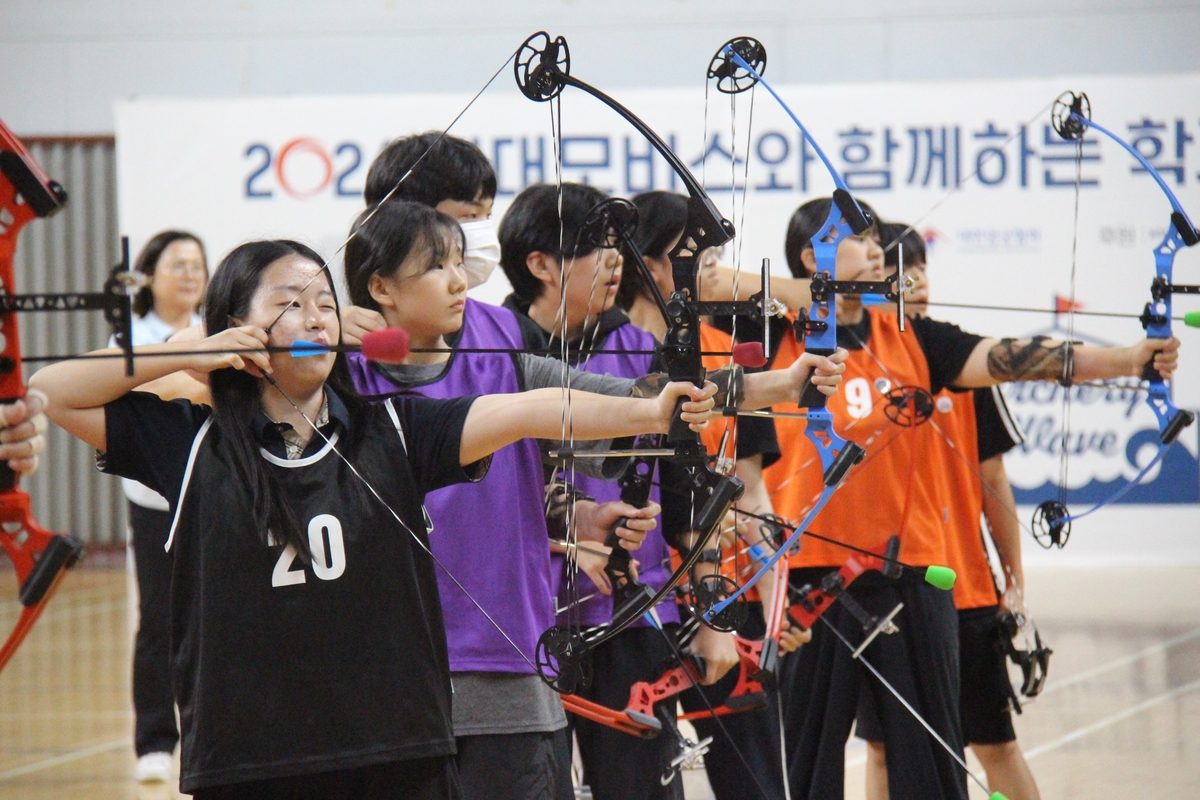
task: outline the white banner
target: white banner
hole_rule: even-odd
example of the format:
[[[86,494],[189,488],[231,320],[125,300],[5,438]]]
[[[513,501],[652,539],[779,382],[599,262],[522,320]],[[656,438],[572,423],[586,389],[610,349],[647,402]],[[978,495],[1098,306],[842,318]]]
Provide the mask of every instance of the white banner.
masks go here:
[[[1069,298],[1074,262],[1076,302],[1085,310],[1140,314],[1155,270],[1152,252],[1169,223],[1170,205],[1152,179],[1115,143],[1094,133],[1084,139],[1076,207],[1076,144],[1062,142],[1049,127],[1049,103],[1067,88],[1089,93],[1096,121],[1130,141],[1157,166],[1184,206],[1200,221],[1200,172],[1194,161],[1200,118],[1200,74],[1161,78],[1083,78],[1018,81],[777,87],[855,192],[888,220],[918,222],[927,242],[934,301],[1053,309],[1056,298]],[[362,206],[361,192],[371,160],[388,141],[400,135],[445,127],[467,103],[467,94],[185,100],[137,99],[116,104],[120,222],[134,249],[164,227],[192,230],[205,241],[213,264],[233,246],[249,238],[290,236],[332,257]],[[661,135],[687,163],[740,234],[726,249],[726,261],[754,271],[766,256],[776,273],[787,274],[782,245],[787,221],[796,206],[833,189],[827,173],[789,118],[765,91],[730,97],[698,88],[610,91]],[[1069,548],[1053,560],[1200,562],[1198,429],[1195,425],[1123,503],[1079,522]],[[1073,512],[1109,494],[1153,454],[1158,427],[1141,391],[1073,388],[1068,484]],[[563,177],[627,196],[649,189],[681,189],[666,163],[619,115],[581,91],[567,87],[562,96]],[[523,186],[556,179],[550,108],[505,89],[484,93],[456,124],[453,134],[475,141],[492,160],[499,180],[496,220]],[[1006,396],[1028,442],[1007,458],[1012,480],[1022,504],[1057,495],[1062,447],[1062,388],[1041,385],[1007,387]],[[1065,315],[936,308],[933,314],[985,335],[1065,335]],[[1143,335],[1137,320],[1076,316],[1074,337],[1092,343],[1129,343]],[[1179,406],[1200,407],[1200,336],[1178,324],[1185,351],[1176,390]],[[1177,261],[1176,283],[1200,283],[1200,252],[1183,251]],[[509,289],[500,271],[474,295],[498,303]],[[604,70],[574,65],[574,74],[603,88]],[[1200,308],[1200,299],[1177,297],[1176,314]]]

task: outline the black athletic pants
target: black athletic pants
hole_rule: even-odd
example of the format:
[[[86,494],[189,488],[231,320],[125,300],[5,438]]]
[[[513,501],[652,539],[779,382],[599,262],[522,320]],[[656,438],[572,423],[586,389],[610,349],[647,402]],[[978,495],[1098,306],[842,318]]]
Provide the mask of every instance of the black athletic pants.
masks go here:
[[[401,761],[350,769],[232,784],[195,790],[194,800],[463,800],[452,755]]]
[[[455,760],[464,800],[575,800],[571,777],[571,748],[567,728],[551,732],[473,735],[456,737],[457,756]]]
[[[851,651],[819,620],[811,642],[783,660],[781,683],[790,788],[793,800],[835,800],[843,797],[845,751],[863,687],[872,692],[885,737],[890,800],[967,800],[966,776],[951,757],[865,667],[851,658]],[[870,571],[852,583],[849,593],[873,614],[886,615],[900,601],[905,607],[895,620],[900,631],[879,637],[862,654],[932,726],[959,756],[963,752],[959,710],[958,617],[951,594],[924,583],[922,576],[907,571],[896,582]],[[856,647],[863,639],[862,627],[839,601],[823,615]],[[816,584],[829,568],[792,570],[792,585]]]
[[[663,787],[659,779],[679,750],[673,733],[665,728],[655,739],[646,740],[570,714],[584,766],[584,780],[590,786],[594,800],[683,800],[682,781],[678,779]],[[593,678],[591,684],[578,692],[580,696],[614,709],[623,709],[628,705],[631,684],[641,681],[654,681],[661,676],[672,652],[660,631],[648,627],[627,629],[593,651]]]
[[[132,676],[132,691],[135,713],[135,752],[139,756],[155,752],[173,752],[179,739],[170,673],[170,596],[172,573],[172,555],[163,550],[173,518],[170,512],[151,509],[129,502],[129,518],[139,594],[139,625],[135,643]]]
[[[694,720],[692,724],[701,738],[712,736],[714,741],[705,757],[706,772],[716,800],[781,800],[785,797],[779,735],[778,694],[773,682],[767,681],[763,686],[768,703],[766,708],[722,716],[719,723],[711,718]],[[740,673],[740,665],[732,670],[714,686],[689,689],[680,695],[680,705],[688,712],[706,710],[705,700],[714,707],[723,703],[736,684]],[[760,604],[753,604],[746,624],[737,632],[747,638],[759,639],[766,630]]]

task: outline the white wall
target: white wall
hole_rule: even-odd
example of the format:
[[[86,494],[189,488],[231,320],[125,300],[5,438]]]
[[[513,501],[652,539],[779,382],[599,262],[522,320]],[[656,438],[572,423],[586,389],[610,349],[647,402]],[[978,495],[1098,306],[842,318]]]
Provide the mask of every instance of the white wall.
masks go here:
[[[404,2],[400,0],[211,0],[189,3],[164,0],[0,0],[0,117],[18,134],[92,134],[113,132],[112,100],[133,95],[204,97],[430,91],[475,91],[527,35],[541,28],[567,36],[577,63],[602,64],[602,75],[589,69],[590,80],[605,88],[700,85],[707,62],[720,44],[736,34],[762,38],[771,56],[768,75],[779,84],[970,78],[1035,77],[1070,74],[1151,74],[1200,71],[1200,3],[1169,0],[1023,0],[820,3],[803,0],[729,3],[712,0],[560,0]]]

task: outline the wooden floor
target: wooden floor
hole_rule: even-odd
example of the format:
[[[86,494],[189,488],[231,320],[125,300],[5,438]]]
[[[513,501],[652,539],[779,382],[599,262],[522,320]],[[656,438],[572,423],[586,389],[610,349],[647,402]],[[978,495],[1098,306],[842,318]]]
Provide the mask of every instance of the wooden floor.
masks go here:
[[[1046,799],[1101,798],[1108,800],[1160,800],[1200,798],[1200,569],[1036,569],[1029,570],[1029,600],[1044,637],[1055,651],[1047,690],[1017,721],[1018,735]],[[131,798],[165,800],[179,796],[171,785],[138,786],[133,779],[129,685],[131,627],[125,571],[82,568],[72,572],[30,637],[0,677],[0,800]],[[18,614],[12,573],[0,575],[0,635],[6,635]],[[852,744],[848,749],[847,798],[862,798],[862,749]],[[702,772],[685,775],[689,799],[711,797]]]

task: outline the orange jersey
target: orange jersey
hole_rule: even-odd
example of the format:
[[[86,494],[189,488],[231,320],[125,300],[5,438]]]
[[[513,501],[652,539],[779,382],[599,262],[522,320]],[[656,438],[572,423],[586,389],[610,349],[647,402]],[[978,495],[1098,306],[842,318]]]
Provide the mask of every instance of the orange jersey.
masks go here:
[[[935,410],[929,423],[939,430],[937,454],[943,464],[940,469],[923,472],[929,479],[941,481],[946,503],[941,511],[946,524],[946,565],[955,570],[958,577],[953,591],[956,608],[967,609],[995,605],[997,601],[995,585],[982,538],[981,520],[984,492],[979,471],[978,439],[974,396],[972,392],[955,393],[945,390],[935,398]]]
[[[943,483],[927,478],[942,460],[930,457],[942,437],[928,423],[907,428],[892,422],[886,415],[888,392],[900,385],[930,389],[930,369],[911,325],[899,332],[896,315],[867,308],[872,327],[867,347],[850,351],[839,392],[827,401],[836,433],[865,447],[867,457],[853,469],[807,530],[860,547],[874,549],[882,546],[891,535],[900,534],[900,558],[913,565],[943,564],[946,558]],[[775,425],[783,457],[765,471],[766,484],[777,512],[797,525],[822,493],[822,465],[815,449],[805,434],[805,420],[778,418]],[[846,549],[804,536],[800,552],[791,558],[791,567],[835,567],[843,563],[849,554]],[[804,345],[789,331],[778,349],[774,368],[786,369],[802,354]],[[775,407],[776,411],[798,412],[795,403]]]

